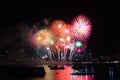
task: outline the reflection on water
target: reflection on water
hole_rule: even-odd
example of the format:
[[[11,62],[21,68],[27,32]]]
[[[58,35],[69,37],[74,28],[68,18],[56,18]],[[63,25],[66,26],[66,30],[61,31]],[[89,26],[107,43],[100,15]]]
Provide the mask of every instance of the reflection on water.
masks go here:
[[[109,67],[109,77],[110,75],[109,80],[114,80],[113,69],[113,67]]]
[[[84,75],[71,75],[71,73],[72,73],[76,70],[74,70],[69,66],[65,66],[65,69],[54,70],[50,70],[50,69],[47,65],[45,66],[44,67],[46,74],[43,78],[37,77],[23,77],[25,78],[18,76],[20,77],[13,76],[15,75],[1,75],[0,73],[0,80],[120,80],[120,66],[105,66],[103,65],[99,66],[101,65],[97,66],[94,66],[94,72],[95,70],[94,74]]]
[[[45,68],[46,74],[44,78],[31,78],[26,80],[94,80],[94,75],[78,75],[80,76],[76,75],[71,75],[71,74],[74,70],[70,68],[72,67],[68,66],[65,66],[65,69],[64,70],[60,69],[62,70],[50,70],[46,65]]]

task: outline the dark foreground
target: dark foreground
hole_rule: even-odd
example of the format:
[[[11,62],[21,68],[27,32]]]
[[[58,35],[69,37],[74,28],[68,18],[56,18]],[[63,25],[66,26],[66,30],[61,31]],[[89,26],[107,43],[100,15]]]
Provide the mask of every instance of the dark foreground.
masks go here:
[[[74,67],[75,66],[74,68],[73,65],[71,69],[71,66],[64,66],[64,68],[60,69],[55,69],[57,68],[53,69],[55,68],[50,69],[48,65],[46,65],[43,67],[31,67],[15,66],[1,66],[0,69],[0,80],[120,80],[120,65],[118,64],[105,64],[89,65],[81,65],[85,67],[83,68],[80,68],[82,67],[78,65],[80,64],[75,65],[74,63]],[[78,71],[81,71],[79,75]],[[77,66],[79,67],[75,68]],[[88,68],[91,67],[93,68]],[[82,70],[80,69],[84,69]]]

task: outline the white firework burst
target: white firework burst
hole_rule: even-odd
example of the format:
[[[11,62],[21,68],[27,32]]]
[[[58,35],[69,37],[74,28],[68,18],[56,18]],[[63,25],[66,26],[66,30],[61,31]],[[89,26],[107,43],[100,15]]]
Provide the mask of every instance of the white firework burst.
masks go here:
[[[75,40],[83,40],[84,41],[88,39],[91,33],[91,29],[92,27],[90,21],[86,16],[81,15],[77,17],[73,20],[72,29],[71,28],[72,32],[72,38]]]

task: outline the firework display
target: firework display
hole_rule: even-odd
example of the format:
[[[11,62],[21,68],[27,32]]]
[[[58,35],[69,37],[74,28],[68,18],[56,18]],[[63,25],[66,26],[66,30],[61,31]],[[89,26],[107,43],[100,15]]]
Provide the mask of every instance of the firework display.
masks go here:
[[[91,29],[92,27],[89,19],[86,17],[82,15],[81,15],[77,17],[73,20],[72,24],[68,24],[61,20],[60,19],[58,20],[53,21],[50,25],[49,29],[43,29],[42,31],[42,29],[35,33],[32,37],[32,42],[36,47],[36,53],[40,55],[43,58],[41,59],[49,58],[51,60],[58,61],[62,61],[67,60],[71,61],[74,54],[77,54],[82,52],[86,45],[85,43],[86,43],[91,33]]]
[[[71,33],[72,31],[72,39],[77,40],[87,40],[91,33],[91,24],[88,18],[82,15],[77,17],[73,20],[72,28],[73,26]]]
[[[52,36],[51,32],[47,29],[44,29],[39,31],[34,35],[33,40],[34,44],[35,43],[37,47],[41,47],[39,46],[44,45],[52,44],[51,39],[52,41]]]

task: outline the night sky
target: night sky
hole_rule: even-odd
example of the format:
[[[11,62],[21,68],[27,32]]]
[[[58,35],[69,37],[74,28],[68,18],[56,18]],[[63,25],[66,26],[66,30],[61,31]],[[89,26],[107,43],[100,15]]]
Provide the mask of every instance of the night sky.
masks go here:
[[[92,35],[91,35],[89,40],[88,41],[88,49],[92,49],[93,52],[97,55],[101,55],[105,54],[109,55],[110,54],[114,54],[118,52],[118,48],[120,48],[120,41],[119,36],[120,38],[120,33],[119,26],[120,28],[119,22],[120,24],[119,16],[120,18],[119,9],[120,11],[118,2],[108,2],[100,1],[100,2],[93,0],[65,0],[61,1],[61,0],[52,1],[50,0],[49,2],[44,0],[45,1],[40,0],[39,2],[32,2],[28,1],[24,2],[25,1],[7,2],[0,3],[2,4],[0,7],[0,34],[1,38],[0,43],[0,47],[3,47],[10,46],[14,45],[17,40],[16,38],[19,37],[14,33],[17,32],[18,27],[14,25],[19,25],[23,22],[25,22],[28,24],[35,24],[35,23],[40,21],[45,18],[53,19],[61,19],[67,22],[68,23],[70,23],[74,17],[80,15],[78,14],[83,14],[87,16],[91,21],[93,29],[92,31]]]

